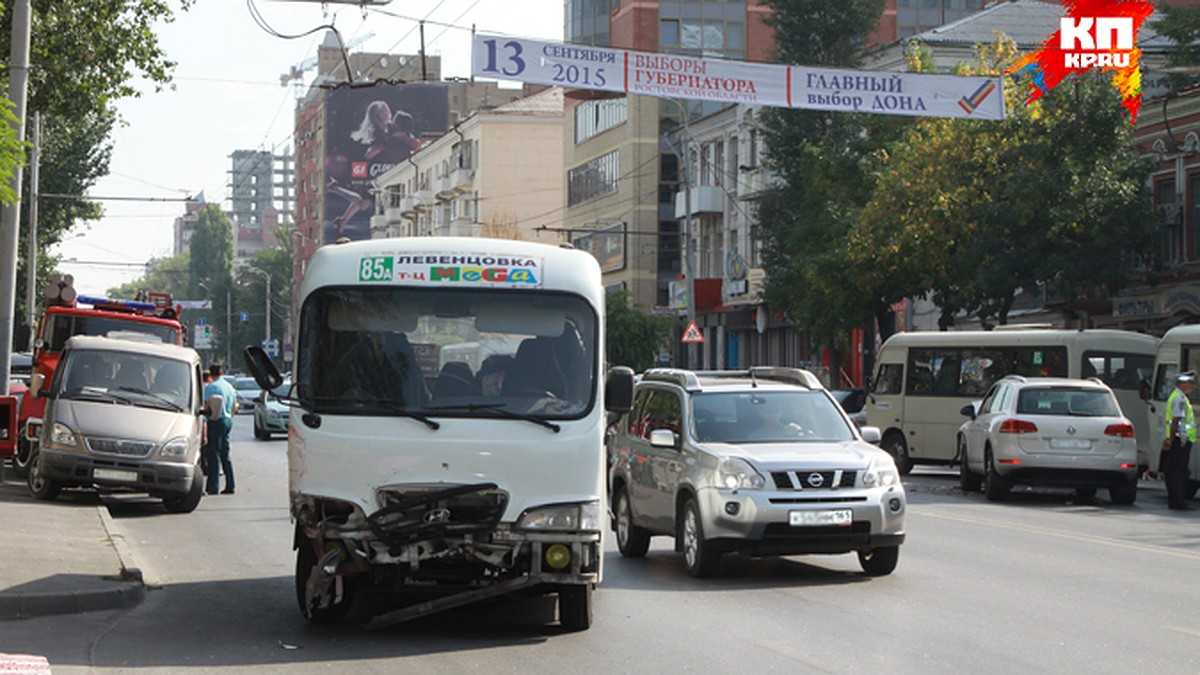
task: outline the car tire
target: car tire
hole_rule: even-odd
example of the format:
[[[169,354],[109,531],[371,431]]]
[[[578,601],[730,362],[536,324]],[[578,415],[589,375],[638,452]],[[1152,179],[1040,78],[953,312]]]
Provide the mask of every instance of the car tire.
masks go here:
[[[614,523],[618,548],[621,554],[626,557],[637,558],[644,557],[648,551],[650,540],[650,532],[634,524],[631,505],[627,489],[623,486],[619,486],[613,499]]]
[[[882,441],[881,447],[889,453],[893,458],[898,471],[902,475],[907,475],[911,473],[913,467],[913,463],[909,456],[907,444],[903,435],[897,431],[890,431],[884,437]]]
[[[1131,505],[1136,502],[1138,486],[1138,480],[1135,478],[1120,485],[1114,485],[1109,488],[1109,494],[1111,502],[1116,505]]]
[[[685,568],[689,575],[698,578],[710,577],[719,574],[721,567],[721,552],[705,539],[699,506],[694,498],[688,498],[684,504],[679,526],[679,548],[683,551]]]
[[[970,471],[968,463],[965,441],[959,438],[959,477],[960,487],[963,492],[968,493],[977,492],[981,489],[983,481],[982,477]]]
[[[167,511],[174,513],[191,513],[197,508],[202,498],[204,485],[203,480],[203,473],[197,463],[190,488],[186,493],[174,493],[163,497],[163,504]]]
[[[593,615],[593,588],[591,584],[575,584],[561,587],[558,593],[558,607],[560,624],[564,630],[573,632],[589,629],[592,623]]]
[[[35,448],[31,453],[27,482],[31,496],[36,499],[50,501],[55,500],[63,486],[57,481],[42,476],[40,451]]]
[[[990,447],[985,450],[985,475],[983,481],[983,487],[985,495],[988,501],[1006,501],[1011,487],[1008,481],[998,474],[995,468],[993,456]]]
[[[898,562],[899,546],[884,546],[865,551],[858,551],[857,555],[864,572],[868,576],[885,576],[891,574],[895,569]]]
[[[295,588],[300,611],[311,624],[328,624],[340,622],[350,613],[357,591],[358,579],[348,576],[339,576],[338,579],[342,585],[342,599],[326,607],[313,607],[309,602],[306,588],[308,580],[318,563],[317,557],[310,541],[302,539],[298,542],[295,575]]]
[[[260,426],[258,422],[257,417],[255,417],[253,429],[255,438],[259,440],[269,440],[269,434]]]

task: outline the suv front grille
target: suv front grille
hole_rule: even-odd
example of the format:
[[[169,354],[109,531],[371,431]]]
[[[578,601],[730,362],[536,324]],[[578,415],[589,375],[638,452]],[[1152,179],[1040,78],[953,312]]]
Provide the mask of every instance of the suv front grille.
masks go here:
[[[143,457],[149,455],[154,448],[156,444],[151,442],[121,439],[87,437],[86,441],[89,451],[93,453],[97,453],[114,455]]]
[[[857,476],[857,471],[851,470],[800,470],[796,471],[778,471],[770,473],[776,488],[782,490],[832,489],[853,487]]]

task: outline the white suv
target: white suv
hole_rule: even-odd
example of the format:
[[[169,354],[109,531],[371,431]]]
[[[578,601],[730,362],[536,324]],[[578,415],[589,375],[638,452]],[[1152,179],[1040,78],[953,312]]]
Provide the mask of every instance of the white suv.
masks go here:
[[[695,372],[675,369],[649,369],[638,381],[633,409],[620,420],[610,440],[611,498],[619,550],[627,557],[645,556],[651,535],[672,536],[690,574],[705,577],[719,572],[722,554],[735,551],[753,555],[835,554],[856,552],[866,574],[883,576],[894,571],[905,535],[906,496],[891,456],[868,441],[879,441],[878,428],[857,428],[813,374],[799,369],[755,368],[740,371]]]
[[[1053,378],[1030,378],[1014,375],[997,380],[980,402],[965,405],[960,412],[970,418],[958,430],[961,486],[964,491],[984,490],[989,501],[1003,500],[1015,483],[1075,488],[1081,497],[1093,497],[1099,487],[1107,487],[1113,504],[1134,504],[1137,494],[1137,449],[1133,425],[1123,414],[1111,389],[1100,381]]]

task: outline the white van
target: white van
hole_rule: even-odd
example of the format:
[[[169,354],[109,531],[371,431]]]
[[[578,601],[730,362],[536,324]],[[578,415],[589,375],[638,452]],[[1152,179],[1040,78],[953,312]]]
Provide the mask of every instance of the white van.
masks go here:
[[[1181,371],[1200,370],[1200,325],[1185,325],[1169,329],[1159,343],[1153,379],[1151,399],[1145,407],[1146,425],[1151,431],[1150,447],[1156,451],[1150,453],[1149,468],[1158,471],[1159,448],[1166,435],[1165,416],[1166,402],[1175,385],[1174,378]],[[1187,490],[1188,499],[1194,497],[1200,485],[1197,479],[1200,474],[1200,451],[1193,449],[1191,456],[1189,486]],[[1200,405],[1200,394],[1194,391],[1190,397],[1194,406]]]
[[[904,474],[916,463],[952,463],[958,460],[957,432],[962,422],[961,407],[981,399],[995,381],[1011,373],[1029,377],[1098,378],[1113,390],[1125,415],[1134,421],[1140,466],[1149,462],[1150,432],[1143,420],[1146,405],[1139,396],[1139,383],[1151,376],[1158,340],[1152,336],[1121,330],[998,329],[990,331],[932,332],[898,333],[887,340],[880,351],[867,405],[867,425],[878,427],[883,434],[882,446],[892,454]]]
[[[298,290],[300,306],[288,450],[291,506],[296,523],[296,592],[301,611],[313,622],[338,621],[348,613],[356,593],[367,588],[396,590],[408,605],[373,619],[371,626],[382,626],[491,597],[520,592],[557,593],[560,624],[573,631],[591,626],[593,586],[601,580],[605,510],[605,411],[626,412],[632,402],[633,372],[624,367],[604,375],[604,291],[597,261],[588,253],[570,248],[501,240],[422,237],[345,243],[318,249]],[[513,346],[504,371],[481,374],[484,365],[445,355],[479,354],[479,345]],[[247,348],[247,365],[265,389],[282,381],[260,348]]]

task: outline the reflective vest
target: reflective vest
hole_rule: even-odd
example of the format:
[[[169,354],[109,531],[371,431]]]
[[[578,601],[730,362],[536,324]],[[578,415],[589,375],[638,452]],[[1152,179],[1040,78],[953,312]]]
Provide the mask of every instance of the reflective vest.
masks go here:
[[[1182,430],[1186,432],[1187,438],[1194,443],[1197,441],[1197,430],[1192,406],[1190,401],[1182,391],[1177,388],[1168,397],[1166,409],[1166,418],[1167,428],[1169,432],[1172,419],[1172,414],[1174,402],[1177,397],[1183,397],[1185,406],[1185,418],[1181,424]]]

